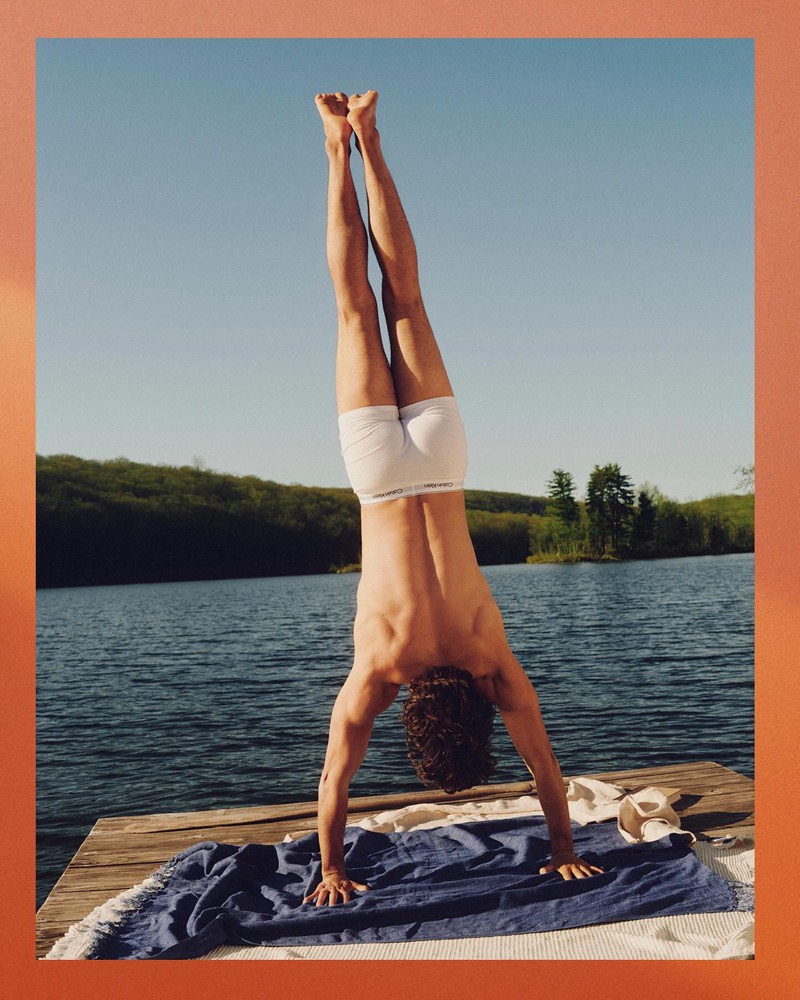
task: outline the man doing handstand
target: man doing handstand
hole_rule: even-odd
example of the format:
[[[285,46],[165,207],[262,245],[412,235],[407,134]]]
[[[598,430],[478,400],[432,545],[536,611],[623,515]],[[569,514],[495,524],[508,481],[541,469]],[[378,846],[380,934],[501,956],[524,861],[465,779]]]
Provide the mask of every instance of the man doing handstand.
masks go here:
[[[348,901],[353,891],[368,889],[348,877],[343,856],[350,780],[363,761],[376,716],[392,704],[402,684],[410,688],[403,714],[410,757],[422,782],[452,792],[486,782],[495,763],[488,747],[495,705],[514,744],[534,778],[550,836],[551,858],[539,873],[557,871],[566,879],[587,877],[600,870],[575,855],[561,771],[549,743],[534,688],[508,646],[500,611],[478,566],[467,527],[463,486],[466,469],[466,444],[459,410],[420,295],[415,244],[396,189],[385,163],[376,124],[377,92],[317,94],[316,103],[324,125],[329,163],[327,253],[338,313],[336,386],[341,446],[350,481],[361,502],[362,568],[354,627],[354,664],[333,705],[327,753],[320,783],[318,821],[323,880],[307,899],[321,905]],[[353,133],[364,164],[370,238],[382,273],[382,300],[391,348],[391,365],[382,346],[376,299],[367,277],[368,242],[350,170],[350,144]]]

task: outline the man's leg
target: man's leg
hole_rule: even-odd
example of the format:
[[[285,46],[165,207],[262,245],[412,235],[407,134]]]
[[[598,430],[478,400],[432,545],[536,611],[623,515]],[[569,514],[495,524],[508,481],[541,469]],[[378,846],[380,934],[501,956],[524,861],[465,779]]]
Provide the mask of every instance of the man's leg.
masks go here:
[[[375,119],[377,92],[369,90],[365,95],[352,94],[348,102],[348,120],[353,128],[364,163],[371,240],[383,275],[382,296],[392,349],[391,368],[399,407],[430,398],[453,395],[452,390],[439,349],[425,311],[420,292],[416,250],[411,231],[396,189],[383,157]]]
[[[350,138],[353,130],[347,120],[347,97],[342,93],[316,96],[316,104],[324,124],[329,165],[327,230],[327,257],[335,294],[338,317],[338,337],[336,367],[337,406],[339,414],[361,407],[379,405],[397,405],[394,384],[381,340],[377,304],[367,276],[367,235],[360,212],[350,169]]]

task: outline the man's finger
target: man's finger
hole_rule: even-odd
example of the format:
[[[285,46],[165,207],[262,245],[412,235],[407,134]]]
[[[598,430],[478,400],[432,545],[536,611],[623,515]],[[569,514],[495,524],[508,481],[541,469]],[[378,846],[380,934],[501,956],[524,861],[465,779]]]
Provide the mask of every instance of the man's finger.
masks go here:
[[[366,885],[353,882],[352,884],[354,888],[360,891],[368,891],[369,887]]]

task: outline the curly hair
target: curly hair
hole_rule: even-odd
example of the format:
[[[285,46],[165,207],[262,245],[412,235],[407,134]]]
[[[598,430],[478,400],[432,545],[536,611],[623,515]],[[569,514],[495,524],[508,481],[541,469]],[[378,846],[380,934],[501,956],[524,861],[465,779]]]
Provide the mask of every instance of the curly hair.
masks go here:
[[[478,689],[470,673],[452,666],[445,666],[432,669],[409,683],[409,696],[403,706],[401,716],[405,726],[408,755],[418,776],[426,787],[439,787],[451,794],[462,789],[485,783],[495,767],[496,760],[490,749],[490,743],[495,707]]]

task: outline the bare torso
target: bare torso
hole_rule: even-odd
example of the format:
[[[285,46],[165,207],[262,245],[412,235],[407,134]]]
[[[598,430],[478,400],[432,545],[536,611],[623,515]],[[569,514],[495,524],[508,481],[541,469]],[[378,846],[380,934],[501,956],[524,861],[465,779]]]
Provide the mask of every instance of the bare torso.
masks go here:
[[[355,624],[355,668],[396,689],[435,666],[453,665],[471,673],[489,698],[494,701],[493,678],[511,654],[505,638],[501,615],[479,568],[467,528],[463,491],[410,497],[362,508],[362,571]]]

